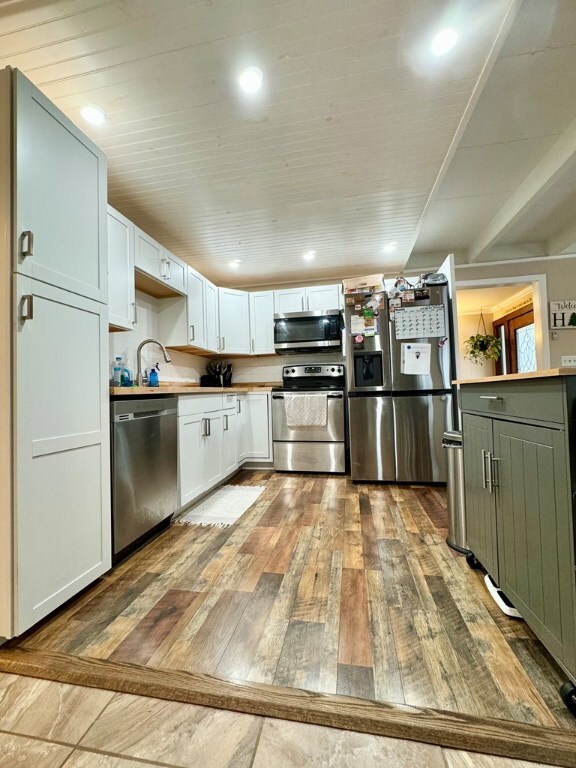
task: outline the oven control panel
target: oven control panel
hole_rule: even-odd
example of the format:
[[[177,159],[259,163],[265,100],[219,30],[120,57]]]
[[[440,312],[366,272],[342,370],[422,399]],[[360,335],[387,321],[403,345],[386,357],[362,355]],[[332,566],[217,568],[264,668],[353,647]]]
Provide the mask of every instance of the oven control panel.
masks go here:
[[[283,379],[300,378],[339,378],[344,376],[344,366],[337,364],[330,364],[326,365],[305,365],[283,366]]]

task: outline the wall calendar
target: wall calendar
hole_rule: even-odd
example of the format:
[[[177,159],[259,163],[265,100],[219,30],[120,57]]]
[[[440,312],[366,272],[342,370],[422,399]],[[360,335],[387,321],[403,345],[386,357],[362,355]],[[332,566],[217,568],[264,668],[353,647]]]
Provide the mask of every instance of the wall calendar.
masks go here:
[[[396,308],[394,314],[396,339],[406,339],[440,337],[446,337],[445,313],[443,304],[412,307],[406,307]]]

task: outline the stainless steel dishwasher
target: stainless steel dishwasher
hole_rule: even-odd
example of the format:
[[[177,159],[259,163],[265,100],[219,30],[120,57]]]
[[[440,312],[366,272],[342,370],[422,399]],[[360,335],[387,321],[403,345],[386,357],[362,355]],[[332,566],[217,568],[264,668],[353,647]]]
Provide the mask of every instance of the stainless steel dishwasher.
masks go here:
[[[146,537],[168,523],[171,516],[178,508],[177,447],[177,399],[173,397],[148,397],[141,399],[112,401],[111,406],[113,558],[115,562],[144,541]]]

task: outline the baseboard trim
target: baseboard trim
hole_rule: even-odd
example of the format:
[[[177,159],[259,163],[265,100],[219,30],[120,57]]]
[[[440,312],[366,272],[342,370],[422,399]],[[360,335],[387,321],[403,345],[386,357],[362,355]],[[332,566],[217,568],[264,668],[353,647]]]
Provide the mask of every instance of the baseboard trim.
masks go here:
[[[448,748],[477,752],[571,768],[576,768],[575,732],[551,727],[537,726],[432,709],[369,701],[348,697],[254,683],[239,683],[203,674],[149,668],[98,659],[80,658],[56,652],[3,648],[0,652],[0,672],[16,674],[66,683],[235,711],[258,716],[276,718],[428,743]]]

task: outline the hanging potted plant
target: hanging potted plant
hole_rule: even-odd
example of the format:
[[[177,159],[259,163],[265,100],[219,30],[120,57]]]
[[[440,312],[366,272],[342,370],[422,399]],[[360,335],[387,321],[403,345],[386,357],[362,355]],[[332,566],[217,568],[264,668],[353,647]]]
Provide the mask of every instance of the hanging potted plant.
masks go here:
[[[476,335],[472,335],[464,342],[467,349],[465,358],[476,364],[481,364],[489,360],[497,361],[501,355],[501,343],[500,339],[491,334],[487,334],[483,314],[481,309],[477,331]],[[483,333],[480,333],[480,327],[482,324]]]

